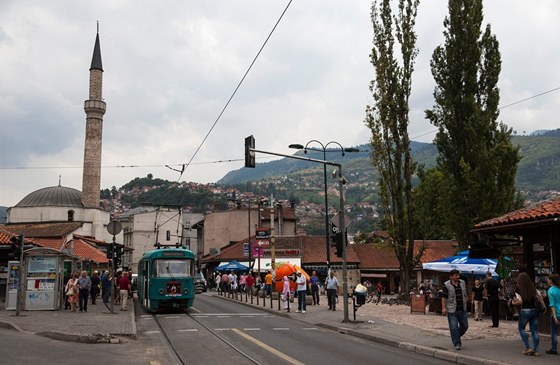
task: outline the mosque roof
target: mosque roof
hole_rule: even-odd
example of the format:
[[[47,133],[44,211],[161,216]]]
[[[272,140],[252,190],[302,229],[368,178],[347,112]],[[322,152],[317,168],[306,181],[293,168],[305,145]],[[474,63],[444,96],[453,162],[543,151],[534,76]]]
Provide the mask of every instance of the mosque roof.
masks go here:
[[[37,190],[29,194],[20,201],[15,207],[38,207],[51,206],[74,207],[83,207],[82,198],[82,192],[76,189],[65,187],[58,185],[59,186],[48,187]]]

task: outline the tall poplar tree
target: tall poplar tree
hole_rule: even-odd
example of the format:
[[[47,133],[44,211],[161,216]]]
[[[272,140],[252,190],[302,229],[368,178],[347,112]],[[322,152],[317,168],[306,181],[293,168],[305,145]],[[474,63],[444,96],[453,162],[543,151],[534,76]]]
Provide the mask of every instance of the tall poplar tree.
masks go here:
[[[375,77],[369,84],[375,103],[366,107],[366,118],[365,123],[371,131],[372,163],[380,174],[379,189],[383,211],[383,227],[390,232],[392,244],[400,265],[401,293],[407,293],[410,286],[410,277],[423,251],[415,255],[414,246],[412,191],[412,175],[415,169],[411,156],[408,132],[409,118],[409,103],[415,59],[417,55],[416,40],[414,29],[419,0],[399,0],[397,16],[392,15],[390,0],[374,0],[371,10],[371,16],[373,27],[373,48],[370,56],[370,60],[375,70]]]
[[[513,147],[511,141],[512,130],[502,123],[498,123],[499,90],[497,85],[501,69],[501,59],[498,42],[488,24],[482,33],[483,9],[482,0],[448,0],[449,15],[444,20],[444,45],[436,48],[431,59],[431,70],[436,83],[434,94],[435,104],[431,110],[426,110],[426,117],[439,129],[434,141],[439,151],[437,165],[446,180],[447,188],[446,192],[448,206],[447,225],[462,245],[466,245],[468,233],[475,223],[504,213],[516,207],[514,180],[519,160],[518,147]]]

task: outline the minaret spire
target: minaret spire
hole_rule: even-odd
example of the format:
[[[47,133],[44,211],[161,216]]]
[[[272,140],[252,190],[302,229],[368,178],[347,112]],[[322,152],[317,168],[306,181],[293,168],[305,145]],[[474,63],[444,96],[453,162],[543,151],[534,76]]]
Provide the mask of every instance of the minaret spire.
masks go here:
[[[99,22],[97,22],[97,31],[90,71],[89,94],[89,99],[84,102],[84,110],[86,114],[86,128],[83,171],[82,192],[82,201],[85,207],[99,207],[100,195],[101,164],[102,148],[102,135],[103,119],[106,109],[106,104],[103,100],[102,94],[103,72],[100,47],[99,34]]]

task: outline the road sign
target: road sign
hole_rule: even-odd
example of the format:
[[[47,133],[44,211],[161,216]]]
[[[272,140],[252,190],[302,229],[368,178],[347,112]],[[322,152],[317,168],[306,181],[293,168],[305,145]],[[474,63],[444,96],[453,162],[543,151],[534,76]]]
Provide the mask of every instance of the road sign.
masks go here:
[[[331,223],[336,227],[340,226],[339,225],[339,212],[337,212],[333,217],[331,220]],[[345,214],[344,219],[344,228],[347,228],[351,222],[351,219],[347,216]]]
[[[107,228],[108,233],[109,233],[112,235],[117,235],[121,232],[122,228],[120,222],[113,220],[108,223]]]

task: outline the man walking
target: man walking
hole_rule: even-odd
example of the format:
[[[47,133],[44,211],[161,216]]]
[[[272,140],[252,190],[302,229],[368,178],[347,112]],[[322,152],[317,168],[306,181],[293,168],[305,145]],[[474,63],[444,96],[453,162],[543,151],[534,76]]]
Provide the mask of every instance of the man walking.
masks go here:
[[[319,279],[317,276],[316,271],[313,271],[311,276],[310,279],[311,288],[312,302],[313,305],[319,305]]]
[[[338,280],[337,279],[334,275],[334,271],[330,270],[329,275],[326,280],[325,285],[327,293],[327,297],[329,309],[335,311],[336,305],[336,298],[338,290],[339,284]]]
[[[79,290],[79,312],[87,312],[87,307],[89,292],[90,287],[91,289],[91,280],[84,269],[81,273],[79,280],[78,278],[77,286]]]
[[[297,288],[298,308],[297,313],[306,313],[306,302],[307,284],[306,277],[299,271],[297,271],[296,274],[297,278],[296,279]]]
[[[109,271],[107,269],[101,277],[102,294],[102,298],[103,302],[106,306],[108,302],[109,303],[111,295],[112,279],[109,275]]]
[[[486,276],[485,287],[488,299],[488,305],[492,320],[491,328],[497,328],[499,325],[499,293],[501,286],[498,281],[492,278],[492,274],[487,271]]]
[[[454,269],[450,273],[450,279],[444,283],[442,295],[442,314],[447,315],[452,343],[456,350],[461,350],[462,343],[461,338],[466,332],[468,328],[468,314],[466,309],[467,301],[467,292],[464,280],[460,279],[460,275],[459,271]]]
[[[131,283],[128,277],[128,276],[127,272],[123,272],[119,280],[119,291],[120,295],[121,311],[127,311],[127,304],[128,294],[131,288]]]
[[[99,291],[100,279],[97,271],[94,271],[94,272],[90,278],[91,282],[91,288],[90,292],[91,298],[91,304],[94,305],[96,304],[96,300],[99,293]]]

